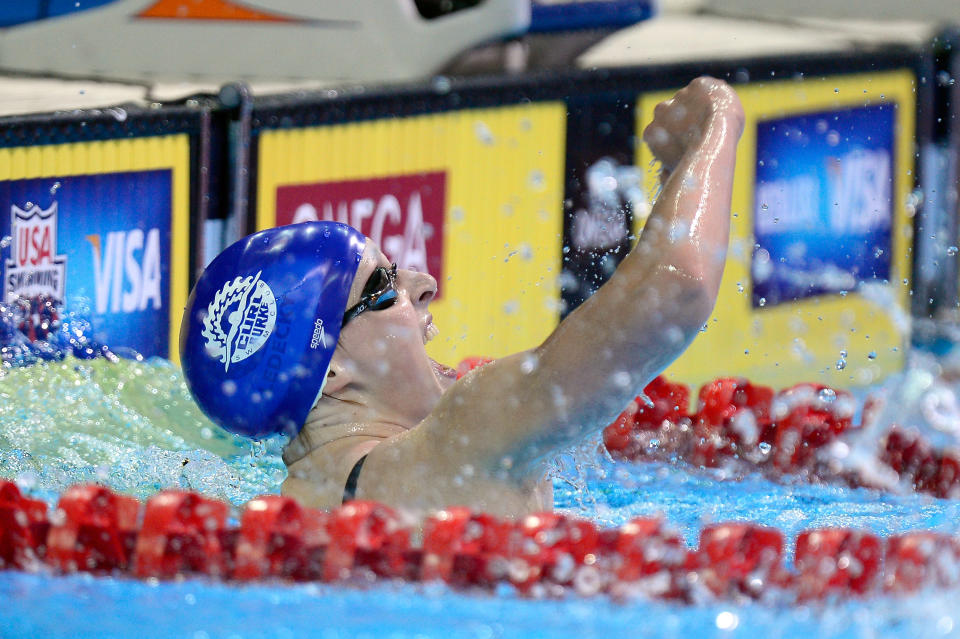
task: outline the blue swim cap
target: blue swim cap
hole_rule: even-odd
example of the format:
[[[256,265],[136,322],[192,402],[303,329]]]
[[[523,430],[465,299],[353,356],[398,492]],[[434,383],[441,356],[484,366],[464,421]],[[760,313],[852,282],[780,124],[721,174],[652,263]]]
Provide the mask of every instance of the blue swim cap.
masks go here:
[[[181,365],[190,391],[205,414],[226,430],[250,437],[260,437],[276,433],[296,435],[322,390],[337,341],[352,282],[364,248],[365,236],[347,225],[330,222],[309,222],[261,231],[231,245],[213,260],[197,281],[185,308],[180,337]]]

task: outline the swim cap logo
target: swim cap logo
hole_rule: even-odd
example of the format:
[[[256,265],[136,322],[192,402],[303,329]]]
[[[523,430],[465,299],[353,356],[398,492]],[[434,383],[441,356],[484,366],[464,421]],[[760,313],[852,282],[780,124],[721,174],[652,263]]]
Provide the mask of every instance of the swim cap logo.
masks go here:
[[[277,315],[276,300],[270,287],[260,279],[261,271],[254,276],[238,277],[224,284],[217,292],[207,308],[207,315],[203,318],[204,328],[202,334],[206,341],[206,349],[209,355],[219,359],[225,366],[225,371],[229,370],[230,364],[242,361],[260,349],[272,333]]]

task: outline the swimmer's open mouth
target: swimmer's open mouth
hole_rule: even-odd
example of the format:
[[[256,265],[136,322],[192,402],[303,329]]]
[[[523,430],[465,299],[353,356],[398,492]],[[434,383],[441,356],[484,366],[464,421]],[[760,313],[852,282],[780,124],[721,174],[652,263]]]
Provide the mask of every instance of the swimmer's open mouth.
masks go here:
[[[439,335],[439,330],[433,322],[432,314],[427,313],[423,329],[423,336],[424,344],[429,342]]]
[[[429,358],[432,366],[437,375],[443,377],[455,380],[457,375],[456,370],[448,366],[442,364],[431,358]],[[432,315],[428,314],[426,318],[426,322],[423,333],[424,345],[439,335],[439,330],[433,322]]]
[[[425,344],[429,342],[439,335],[439,329],[430,321],[425,327],[424,332],[424,342]]]
[[[430,361],[434,369],[438,375],[452,379],[456,380],[457,374],[456,370],[448,366],[442,364],[436,361],[431,358]]]

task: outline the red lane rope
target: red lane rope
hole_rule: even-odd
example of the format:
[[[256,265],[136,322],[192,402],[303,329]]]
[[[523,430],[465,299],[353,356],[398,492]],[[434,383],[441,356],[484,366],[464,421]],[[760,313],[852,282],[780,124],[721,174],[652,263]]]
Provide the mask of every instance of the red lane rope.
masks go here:
[[[853,485],[873,487],[867,479],[832,468],[828,458],[817,453],[863,426],[852,422],[856,406],[850,393],[819,384],[799,384],[779,392],[740,378],[719,378],[699,390],[696,412],[688,414],[690,391],[685,385],[672,383],[661,376],[652,381],[644,391],[649,404],[639,397],[603,431],[604,444],[613,457],[628,460],[657,459],[680,459],[696,466],[715,467],[732,462],[770,474],[803,474],[820,479],[840,480]],[[918,433],[893,425],[881,440],[878,461],[899,475],[901,482],[919,492],[943,498],[960,496],[960,460],[955,453],[936,450]],[[863,409],[864,415],[871,415],[869,402]]]
[[[228,505],[188,491],[162,491],[144,504],[98,485],[80,485],[66,489],[49,518],[45,502],[24,497],[13,482],[0,482],[0,568],[36,570],[46,566],[59,573],[83,572],[166,579],[195,574],[241,582],[272,577],[294,581],[352,582],[376,577],[416,582],[440,580],[454,587],[490,589],[508,583],[526,596],[543,597],[572,592],[586,596],[605,593],[618,597],[639,593],[679,601],[694,601],[709,597],[758,597],[775,587],[798,601],[879,593],[910,593],[929,586],[951,586],[960,583],[960,541],[932,532],[912,532],[882,540],[871,533],[841,528],[812,529],[797,536],[792,569],[784,567],[784,537],[778,530],[750,523],[720,523],[703,528],[697,548],[688,550],[680,537],[657,518],[637,518],[618,528],[598,528],[593,522],[557,513],[539,513],[514,521],[455,507],[437,512],[413,529],[391,507],[359,499],[328,512],[304,508],[292,499],[271,494],[247,502],[238,528],[228,525]]]

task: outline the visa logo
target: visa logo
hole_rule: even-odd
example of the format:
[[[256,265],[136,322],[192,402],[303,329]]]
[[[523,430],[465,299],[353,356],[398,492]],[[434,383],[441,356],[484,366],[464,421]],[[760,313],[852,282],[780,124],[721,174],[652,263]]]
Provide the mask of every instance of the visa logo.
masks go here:
[[[151,228],[144,235],[144,230],[137,228],[127,231],[108,232],[104,242],[99,234],[86,236],[92,247],[93,254],[96,313],[127,313],[145,310],[149,307],[160,309],[162,305],[161,296],[161,262],[159,229]]]

